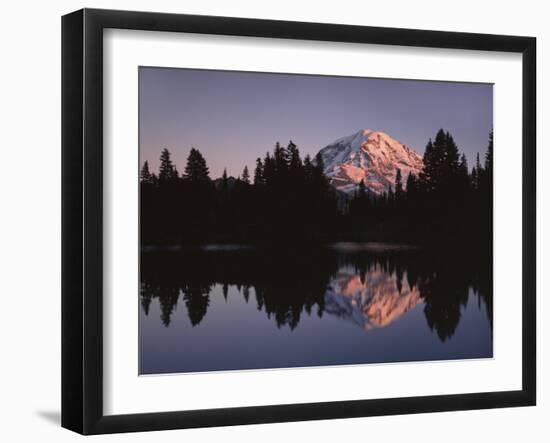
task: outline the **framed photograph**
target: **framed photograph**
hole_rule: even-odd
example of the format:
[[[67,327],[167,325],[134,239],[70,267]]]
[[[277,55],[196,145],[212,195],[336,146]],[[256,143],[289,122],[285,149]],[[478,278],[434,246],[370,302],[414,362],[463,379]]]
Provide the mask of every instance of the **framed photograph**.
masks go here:
[[[83,434],[92,434],[535,405],[536,398],[535,275],[536,238],[535,133],[536,38],[217,17],[83,9],[62,18],[63,283],[62,306],[62,426]]]

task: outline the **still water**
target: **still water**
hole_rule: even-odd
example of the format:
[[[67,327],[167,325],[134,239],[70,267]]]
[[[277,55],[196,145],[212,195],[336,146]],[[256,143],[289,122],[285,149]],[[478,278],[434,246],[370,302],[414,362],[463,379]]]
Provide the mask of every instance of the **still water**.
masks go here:
[[[327,248],[274,250],[216,246],[190,251],[142,252],[139,321],[139,344],[140,374],[148,374],[417,361],[492,357],[492,285],[490,259],[474,252],[439,251],[375,244],[338,244]]]

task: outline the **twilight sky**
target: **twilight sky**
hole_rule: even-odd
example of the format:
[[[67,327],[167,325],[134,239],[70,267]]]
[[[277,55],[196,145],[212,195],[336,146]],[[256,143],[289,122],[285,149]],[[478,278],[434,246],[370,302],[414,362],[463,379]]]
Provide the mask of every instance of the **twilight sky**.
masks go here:
[[[298,145],[303,158],[307,152],[313,157],[320,149],[341,137],[353,134],[363,128],[382,131],[412,148],[422,155],[429,137],[433,138],[440,127],[452,134],[461,152],[465,152],[471,168],[477,152],[484,156],[492,123],[492,84],[459,83],[280,74],[272,74],[184,69],[142,67],[139,71],[140,162],[148,160],[153,172],[158,169],[160,151],[165,147],[169,149],[178,168],[182,173],[191,146],[199,149],[205,157],[213,179],[219,177],[226,166],[229,175],[238,176],[246,163],[253,173],[256,157],[263,157],[279,140],[285,147],[290,139]]]

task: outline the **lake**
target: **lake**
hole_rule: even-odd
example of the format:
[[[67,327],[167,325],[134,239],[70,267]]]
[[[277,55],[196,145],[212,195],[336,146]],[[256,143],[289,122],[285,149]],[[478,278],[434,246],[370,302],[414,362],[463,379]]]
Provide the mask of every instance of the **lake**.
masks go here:
[[[345,243],[325,247],[255,248],[233,245],[216,245],[188,250],[142,251],[139,320],[139,362],[141,374],[152,374],[399,362],[481,358],[491,358],[493,354],[492,327],[492,277],[491,258],[471,250],[431,249],[379,244]]]

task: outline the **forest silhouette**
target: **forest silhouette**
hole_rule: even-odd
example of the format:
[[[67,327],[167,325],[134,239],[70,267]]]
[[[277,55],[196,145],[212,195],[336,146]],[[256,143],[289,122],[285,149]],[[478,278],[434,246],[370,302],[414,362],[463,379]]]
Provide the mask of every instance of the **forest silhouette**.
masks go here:
[[[168,149],[161,150],[159,172],[152,172],[146,160],[142,166],[140,176],[140,221],[142,246],[180,245],[195,246],[212,243],[228,243],[272,245],[299,244],[323,244],[339,241],[388,241],[420,244],[445,242],[461,245],[467,244],[488,251],[492,250],[492,209],[493,141],[492,132],[482,162],[478,153],[475,165],[470,170],[465,155],[461,154],[451,134],[440,129],[432,140],[428,140],[423,157],[423,168],[420,174],[403,177],[399,169],[394,185],[378,196],[367,189],[364,182],[359,183],[354,193],[346,195],[333,188],[324,174],[324,166],[320,155],[313,159],[307,155],[302,159],[298,147],[291,140],[286,147],[277,142],[272,151],[257,159],[252,178],[247,165],[239,177],[228,177],[225,169],[222,177],[212,180],[206,160],[198,149],[191,148],[183,173],[179,173]]]

